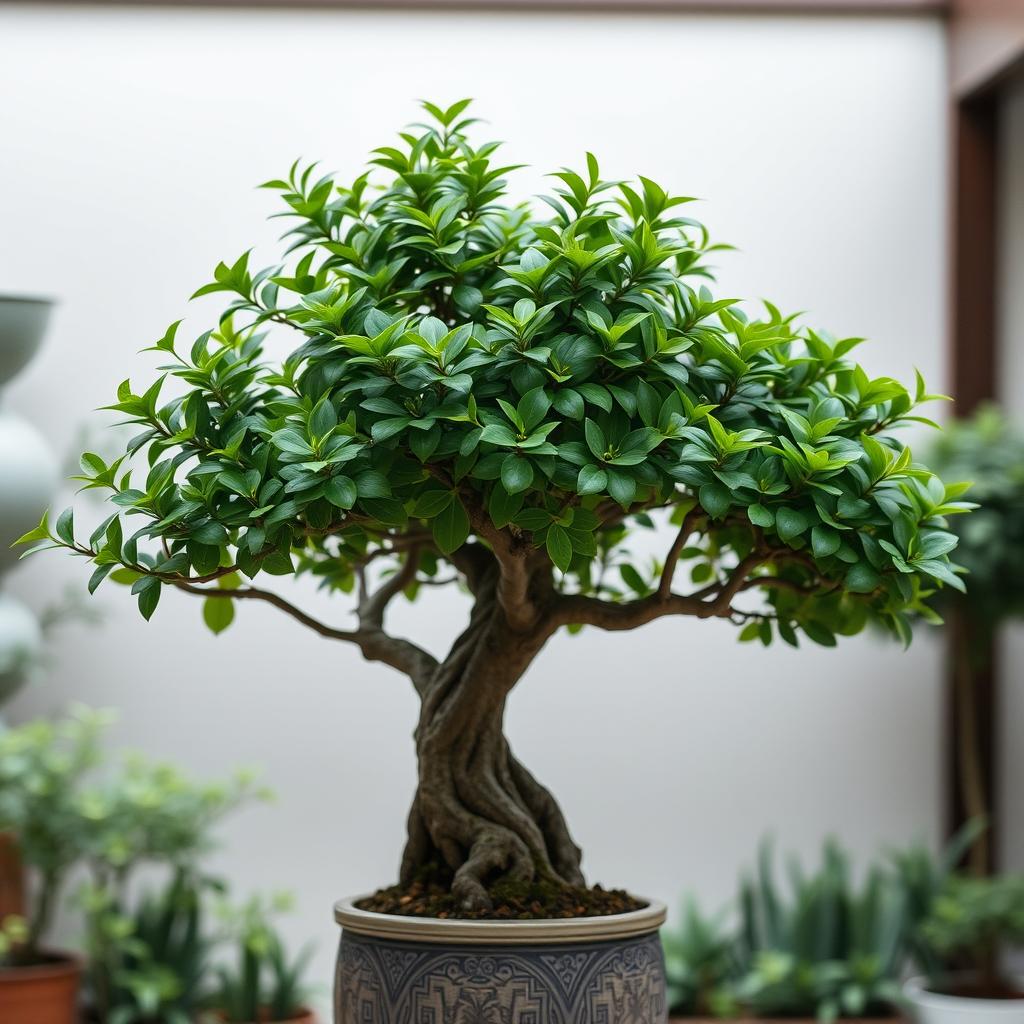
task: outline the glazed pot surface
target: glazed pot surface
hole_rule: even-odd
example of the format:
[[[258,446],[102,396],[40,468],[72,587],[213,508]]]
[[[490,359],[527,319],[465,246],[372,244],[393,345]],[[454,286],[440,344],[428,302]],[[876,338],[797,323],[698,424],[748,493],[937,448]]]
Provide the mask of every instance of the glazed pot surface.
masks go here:
[[[336,906],[336,916],[343,927],[336,972],[335,1024],[594,1024],[665,1024],[667,1018],[663,955],[657,930],[666,916],[660,903],[629,914],[549,921],[491,922],[407,918],[357,911],[350,900]]]
[[[911,1018],[919,1024],[1024,1024],[1024,999],[987,1000],[947,995],[928,991],[926,978],[913,978],[904,987],[904,994],[911,1006]]]
[[[77,1002],[81,971],[81,963],[73,957],[65,957],[52,962],[31,967],[0,968],[0,1021],[4,1024],[77,1024],[78,1018]]]

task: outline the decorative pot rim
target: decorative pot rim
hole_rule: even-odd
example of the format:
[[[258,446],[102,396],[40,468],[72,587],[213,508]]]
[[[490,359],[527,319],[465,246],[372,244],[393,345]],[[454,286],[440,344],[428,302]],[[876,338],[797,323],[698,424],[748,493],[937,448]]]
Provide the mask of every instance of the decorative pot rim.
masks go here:
[[[0,293],[0,303],[25,303],[52,306],[56,304],[56,299],[48,296],[40,295],[19,294],[7,293]]]
[[[45,955],[53,958],[45,962],[26,965],[0,966],[0,986],[6,981],[13,982],[51,977],[63,977],[80,974],[83,967],[83,960],[78,954],[65,951],[45,951]]]
[[[534,945],[561,944],[581,941],[596,942],[636,937],[656,932],[666,920],[667,912],[664,903],[639,896],[648,904],[643,908],[619,914],[587,917],[518,921],[445,919],[384,914],[360,909],[354,905],[368,894],[337,901],[334,908],[335,920],[346,930],[365,936],[429,944]]]
[[[904,983],[903,990],[905,997],[914,1004],[937,1009],[950,1008],[972,1008],[976,1010],[983,1010],[987,1013],[1002,1011],[1019,1015],[1024,1007],[1024,997],[1013,999],[990,999],[951,995],[933,991],[928,988],[929,980],[926,976],[916,976],[909,979]]]

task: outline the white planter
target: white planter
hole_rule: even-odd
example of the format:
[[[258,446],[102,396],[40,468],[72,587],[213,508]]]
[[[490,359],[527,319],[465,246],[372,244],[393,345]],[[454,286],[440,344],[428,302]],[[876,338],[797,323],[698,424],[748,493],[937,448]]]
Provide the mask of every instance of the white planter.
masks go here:
[[[913,978],[905,984],[904,991],[912,1019],[919,1024],[1024,1024],[1024,999],[1002,1000],[975,999],[948,995],[928,991],[926,978]]]
[[[43,637],[38,621],[30,610],[12,597],[0,593],[0,704],[11,696],[21,687],[25,679],[25,667],[38,658],[41,652]]]
[[[41,298],[0,295],[0,386],[6,384],[32,359],[41,343],[48,321],[52,305],[50,300]]]
[[[0,573],[7,571],[18,561],[21,551],[9,547],[16,538],[36,526],[44,509],[48,506],[58,483],[58,468],[56,460],[47,442],[33,426],[19,417],[0,412]]]

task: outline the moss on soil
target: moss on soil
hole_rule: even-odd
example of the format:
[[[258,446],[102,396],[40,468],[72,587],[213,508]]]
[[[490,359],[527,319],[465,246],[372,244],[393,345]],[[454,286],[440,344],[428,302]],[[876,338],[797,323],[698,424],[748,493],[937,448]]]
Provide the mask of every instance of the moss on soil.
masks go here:
[[[357,903],[359,909],[391,915],[447,919],[478,920],[542,920],[605,916],[641,909],[648,905],[622,890],[607,890],[598,885],[588,888],[573,887],[543,879],[530,883],[515,883],[500,879],[488,888],[494,905],[489,911],[468,911],[462,908],[450,892],[451,876],[432,866],[424,871],[418,879],[406,886],[398,885],[384,888]]]

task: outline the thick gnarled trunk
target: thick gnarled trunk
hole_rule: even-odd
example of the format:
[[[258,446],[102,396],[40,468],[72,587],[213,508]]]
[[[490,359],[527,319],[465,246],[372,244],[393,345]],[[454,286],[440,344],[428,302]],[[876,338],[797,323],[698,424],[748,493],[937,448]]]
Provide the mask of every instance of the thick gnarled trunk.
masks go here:
[[[500,613],[491,588],[477,595],[471,623],[423,689],[421,714],[416,733],[419,781],[409,820],[409,835],[401,870],[402,881],[408,883],[424,865],[440,857],[454,873],[452,893],[467,910],[489,909],[488,883],[499,877],[522,882],[541,879],[581,886],[580,851],[572,839],[555,799],[512,754],[502,729],[507,696],[542,646],[546,636],[512,631]]]

